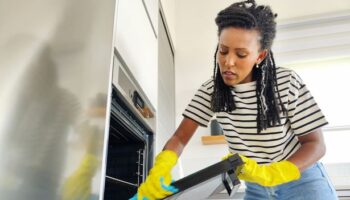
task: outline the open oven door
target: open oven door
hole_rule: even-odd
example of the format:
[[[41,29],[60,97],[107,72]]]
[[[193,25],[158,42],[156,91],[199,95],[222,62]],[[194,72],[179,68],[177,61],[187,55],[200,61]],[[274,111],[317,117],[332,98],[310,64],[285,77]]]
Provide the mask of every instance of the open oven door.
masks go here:
[[[239,187],[240,186],[240,182],[237,177],[237,176],[241,169],[243,162],[239,156],[236,154],[227,159],[212,165],[197,172],[183,178],[173,183],[174,187],[178,188],[180,190],[177,192],[163,200],[172,200],[179,199],[183,200],[202,199],[208,199],[215,198],[215,195],[220,193],[222,197],[222,191],[226,190],[227,194],[227,197],[232,197]]]

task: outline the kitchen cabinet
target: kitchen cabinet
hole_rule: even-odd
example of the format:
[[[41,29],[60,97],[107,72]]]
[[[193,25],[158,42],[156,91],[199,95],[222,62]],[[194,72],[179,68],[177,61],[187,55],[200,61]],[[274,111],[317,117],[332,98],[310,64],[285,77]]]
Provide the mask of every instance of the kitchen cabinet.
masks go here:
[[[157,49],[157,36],[152,27],[152,22],[148,16],[147,11],[153,18],[154,12],[157,16],[157,9],[154,10],[157,4],[152,1],[147,1],[144,3],[140,0],[119,0],[118,4],[115,37],[115,46],[123,58],[126,64],[152,103],[154,107],[157,107],[157,76],[158,72]],[[146,10],[145,5],[151,9]]]
[[[149,15],[149,17],[153,27],[154,27],[154,31],[156,36],[158,35],[158,12],[159,8],[158,4],[158,0],[142,0]]]

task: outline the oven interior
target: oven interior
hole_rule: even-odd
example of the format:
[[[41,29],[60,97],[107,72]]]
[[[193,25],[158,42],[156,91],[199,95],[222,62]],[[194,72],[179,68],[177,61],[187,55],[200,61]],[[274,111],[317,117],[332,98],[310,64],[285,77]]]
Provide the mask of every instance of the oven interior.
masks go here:
[[[131,105],[126,102],[118,92],[117,87],[113,87],[110,124],[107,159],[106,175],[104,197],[105,200],[128,199],[132,197],[137,191],[138,186],[142,183],[150,166],[152,165],[153,150],[153,133],[143,125],[142,121],[138,119],[129,107]]]

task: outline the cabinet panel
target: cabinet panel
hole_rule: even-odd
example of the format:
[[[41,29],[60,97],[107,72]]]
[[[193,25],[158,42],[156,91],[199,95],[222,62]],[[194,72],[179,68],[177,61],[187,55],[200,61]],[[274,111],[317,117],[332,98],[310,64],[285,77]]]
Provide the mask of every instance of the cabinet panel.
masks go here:
[[[136,0],[120,0],[118,4],[118,10],[116,28],[116,36],[115,45],[126,63],[126,64],[150,100],[154,107],[157,107],[157,75],[158,71],[157,66],[157,39],[154,33],[142,1]]]
[[[158,4],[158,0],[143,0],[144,3],[149,14],[151,22],[154,28],[155,34],[158,35]]]

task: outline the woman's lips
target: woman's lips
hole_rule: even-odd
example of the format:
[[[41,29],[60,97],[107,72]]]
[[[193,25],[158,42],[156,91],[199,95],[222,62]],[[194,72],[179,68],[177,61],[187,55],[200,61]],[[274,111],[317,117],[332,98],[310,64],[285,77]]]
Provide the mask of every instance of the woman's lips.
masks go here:
[[[222,73],[223,77],[223,78],[228,79],[235,79],[237,76],[238,75],[230,71],[226,71]]]

